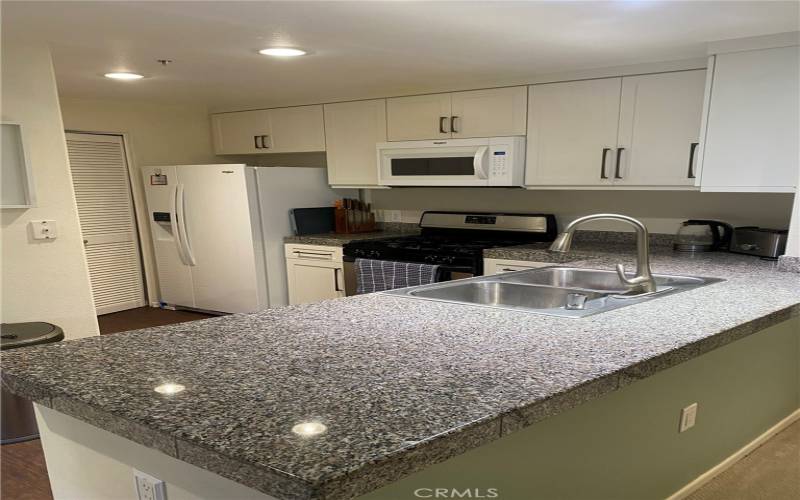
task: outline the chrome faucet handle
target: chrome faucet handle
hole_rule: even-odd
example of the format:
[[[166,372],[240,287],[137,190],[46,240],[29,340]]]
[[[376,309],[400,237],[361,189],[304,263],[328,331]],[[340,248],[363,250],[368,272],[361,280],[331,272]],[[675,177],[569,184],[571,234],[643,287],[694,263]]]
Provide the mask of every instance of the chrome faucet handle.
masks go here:
[[[637,275],[630,279],[625,275],[624,264],[616,264],[616,270],[618,275],[623,284],[627,286],[631,292],[639,291],[645,293],[651,293],[656,291],[657,287],[654,279],[651,274],[647,273],[642,275]]]
[[[619,277],[623,284],[630,286],[632,286],[636,284],[634,280],[628,279],[625,273],[624,265],[619,262],[616,266],[616,271]]]

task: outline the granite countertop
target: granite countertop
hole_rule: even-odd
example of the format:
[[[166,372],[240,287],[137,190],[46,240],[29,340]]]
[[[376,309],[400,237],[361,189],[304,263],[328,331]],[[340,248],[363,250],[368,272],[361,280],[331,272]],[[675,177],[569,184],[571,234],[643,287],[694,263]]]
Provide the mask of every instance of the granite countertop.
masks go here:
[[[649,375],[800,314],[800,274],[775,271],[776,264],[733,254],[682,255],[654,248],[653,272],[726,278],[722,282],[578,320],[374,294],[308,304],[14,350],[2,353],[3,384],[9,389],[72,416],[281,499],[348,498],[363,494],[425,467],[484,444]],[[567,257],[577,266],[607,268],[620,260],[632,266],[631,246],[624,249],[585,247]],[[492,250],[505,258],[541,260],[549,254],[536,248]],[[292,433],[292,426],[309,420],[327,425],[327,433],[305,438]],[[184,384],[186,391],[170,396],[159,395],[152,388],[166,381]]]
[[[352,241],[398,237],[411,235],[414,232],[404,231],[381,230],[376,232],[344,234],[334,233],[327,233],[296,236],[288,236],[284,237],[284,243],[306,244],[311,245],[334,246],[343,246]]]

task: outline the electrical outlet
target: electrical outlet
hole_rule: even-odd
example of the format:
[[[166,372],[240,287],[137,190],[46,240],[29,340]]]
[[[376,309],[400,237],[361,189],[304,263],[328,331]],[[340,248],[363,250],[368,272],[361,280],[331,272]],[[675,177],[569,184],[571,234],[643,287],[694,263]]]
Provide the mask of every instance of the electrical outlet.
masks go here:
[[[138,500],[166,500],[166,485],[163,481],[138,470],[134,469],[134,477],[137,496]]]
[[[698,403],[694,403],[682,409],[680,417],[679,434],[691,428],[695,425],[696,421],[698,407]]]
[[[49,240],[57,238],[57,228],[55,220],[32,220],[29,222],[33,239],[40,240]]]

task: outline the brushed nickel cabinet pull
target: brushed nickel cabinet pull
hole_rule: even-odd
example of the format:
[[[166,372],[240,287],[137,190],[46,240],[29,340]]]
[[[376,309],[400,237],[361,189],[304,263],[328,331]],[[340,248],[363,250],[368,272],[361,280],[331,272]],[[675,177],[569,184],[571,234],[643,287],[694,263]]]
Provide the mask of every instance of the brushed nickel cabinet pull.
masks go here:
[[[622,179],[621,172],[620,173],[621,166],[621,162],[622,152],[626,149],[624,148],[617,148],[617,152],[614,178],[617,179]]]
[[[611,148],[603,148],[601,157],[601,161],[600,178],[603,179],[608,179],[608,177],[606,173],[606,163],[607,155],[609,152]]]

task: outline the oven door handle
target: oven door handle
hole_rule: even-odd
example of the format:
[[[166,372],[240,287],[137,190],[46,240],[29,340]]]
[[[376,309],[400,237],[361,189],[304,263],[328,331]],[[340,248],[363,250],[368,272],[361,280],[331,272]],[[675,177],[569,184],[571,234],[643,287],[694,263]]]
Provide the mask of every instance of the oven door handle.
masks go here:
[[[488,146],[481,146],[476,152],[474,158],[473,163],[475,174],[478,178],[484,180],[488,179],[488,175],[486,171],[485,164],[488,151]]]

